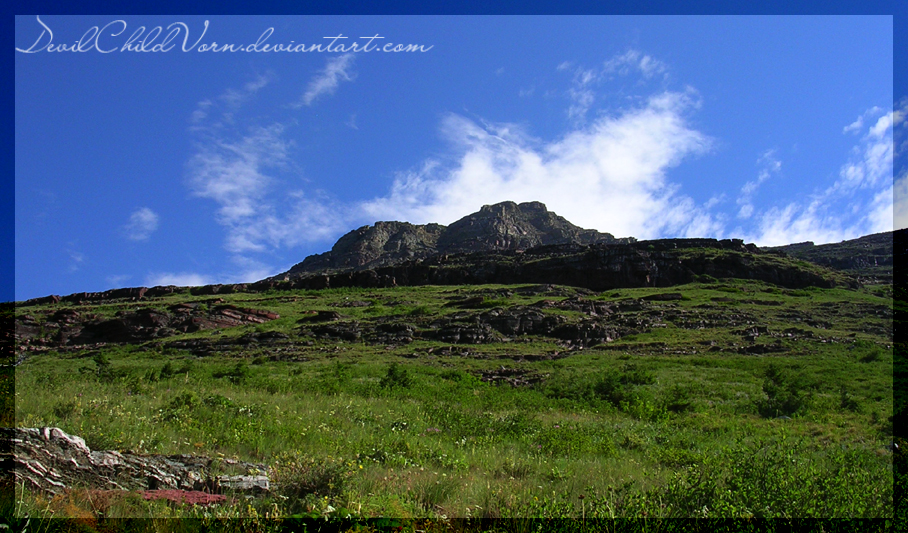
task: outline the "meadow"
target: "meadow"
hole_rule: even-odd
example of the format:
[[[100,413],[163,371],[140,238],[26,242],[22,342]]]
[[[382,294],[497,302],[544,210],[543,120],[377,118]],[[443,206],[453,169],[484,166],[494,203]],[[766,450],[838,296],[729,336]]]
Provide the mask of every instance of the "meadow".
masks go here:
[[[204,508],[185,508],[123,496],[98,503],[77,490],[52,498],[19,488],[4,512],[35,517],[80,517],[91,523],[127,517],[161,520],[159,529],[171,530],[169,518],[195,519],[200,524],[242,516],[253,529],[286,528],[297,520],[316,520],[356,530],[484,530],[505,519],[509,530],[603,530],[623,518],[631,529],[672,530],[675,518],[793,519],[806,518],[893,518],[893,286],[792,290],[754,281],[705,279],[699,283],[665,289],[647,288],[592,292],[565,287],[497,286],[359,288],[217,295],[220,302],[279,313],[281,318],[259,325],[182,334],[137,344],[109,344],[83,349],[61,348],[35,352],[15,369],[15,425],[23,427],[55,426],[84,438],[92,450],[113,449],[152,454],[194,454],[268,464],[275,490],[267,496]],[[477,343],[442,341],[433,333],[450,324],[476,327],[485,317],[535,308],[565,328],[611,327],[617,338],[597,343],[550,334],[493,334]],[[141,306],[167,309],[178,302],[213,306],[212,298],[184,292],[146,302],[114,302],[90,308],[101,317]],[[38,318],[67,304],[15,310]],[[312,322],[318,314],[332,312],[333,330]],[[410,336],[380,336],[404,330]]]

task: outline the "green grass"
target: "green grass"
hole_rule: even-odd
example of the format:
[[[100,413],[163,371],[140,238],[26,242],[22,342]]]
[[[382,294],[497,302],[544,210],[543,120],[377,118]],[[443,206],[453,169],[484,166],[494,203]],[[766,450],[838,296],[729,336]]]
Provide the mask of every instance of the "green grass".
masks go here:
[[[762,283],[726,280],[662,289],[621,289],[587,297],[619,306],[653,294],[682,292],[683,300],[653,301],[603,319],[627,321],[637,332],[605,344],[576,348],[551,337],[534,336],[485,345],[450,344],[417,338],[411,343],[386,345],[358,341],[318,340],[302,335],[298,319],[315,310],[336,310],[347,320],[367,325],[389,320],[410,323],[426,332],[438,316],[473,316],[493,309],[567,299],[563,296],[528,295],[508,286],[351,289],[219,295],[226,303],[278,312],[282,318],[265,324],[182,335],[133,346],[108,345],[85,351],[55,350],[36,352],[16,369],[15,423],[21,427],[56,426],[86,439],[91,449],[127,449],[142,453],[221,455],[271,464],[284,492],[235,511],[238,515],[335,516],[342,510],[360,518],[521,517],[604,519],[615,517],[889,517],[893,516],[891,422],[893,411],[891,301],[874,288],[786,290]],[[278,345],[237,345],[232,350],[200,358],[169,344],[184,339],[223,339],[270,331],[291,336]],[[530,386],[491,385],[479,378],[507,371],[532,378]],[[145,516],[170,515],[158,505],[127,505],[124,512]],[[485,297],[479,309],[457,309],[446,304],[477,295]],[[152,305],[164,308],[177,302],[211,300],[183,294],[160,299]],[[40,321],[58,307],[20,308]],[[573,322],[588,318],[581,312],[544,309]],[[137,307],[131,303],[105,306],[105,313]],[[765,344],[767,353],[747,352]]]

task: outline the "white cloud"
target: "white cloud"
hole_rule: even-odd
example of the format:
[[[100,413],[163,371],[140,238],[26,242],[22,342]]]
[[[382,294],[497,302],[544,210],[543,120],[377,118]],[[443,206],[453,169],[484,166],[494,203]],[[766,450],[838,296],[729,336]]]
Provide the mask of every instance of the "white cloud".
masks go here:
[[[111,275],[106,278],[108,285],[115,288],[123,287],[127,280],[131,279],[132,275]]]
[[[756,180],[748,181],[742,188],[736,203],[740,206],[738,214],[738,218],[745,219],[750,218],[753,214],[755,210],[753,203],[753,196],[762,184],[773,175],[781,172],[781,161],[775,158],[775,150],[767,150],[758,160],[758,164],[761,168]]]
[[[595,94],[593,90],[595,84],[598,80],[598,73],[593,69],[585,69],[581,67],[573,68],[572,86],[567,93],[571,103],[567,110],[568,119],[578,124],[584,120],[588,111],[595,101]],[[569,62],[563,62],[555,69],[560,71],[565,70],[572,69],[573,65]]]
[[[152,210],[146,207],[142,207],[133,212],[130,216],[129,221],[123,228],[126,236],[129,240],[140,241],[147,240],[153,232],[157,229],[159,221],[159,216]]]
[[[68,269],[71,272],[75,272],[79,270],[81,266],[85,259],[84,254],[76,250],[69,246],[66,251],[69,257],[70,261]]]
[[[198,103],[196,108],[193,112],[190,117],[190,122],[194,124],[200,123],[206,119],[208,115],[210,107],[214,104],[211,100],[207,99]]]
[[[678,193],[680,188],[667,179],[667,171],[685,158],[707,152],[711,139],[687,126],[683,114],[697,104],[689,94],[666,92],[650,98],[643,106],[613,117],[602,117],[590,126],[570,132],[561,139],[547,143],[531,139],[511,125],[481,126],[463,117],[451,114],[444,119],[442,131],[459,152],[455,164],[444,165],[436,161],[426,161],[421,168],[398,176],[387,196],[361,203],[361,208],[374,219],[449,223],[482,206],[506,200],[521,201],[542,200],[552,210],[578,225],[619,235],[646,238],[667,234],[690,235],[711,234],[721,230],[721,224],[689,198]]]
[[[248,249],[263,249],[261,245],[245,241],[239,237],[244,231],[244,226],[259,217],[267,215],[271,208],[264,200],[273,181],[266,173],[267,169],[285,167],[288,163],[287,150],[291,144],[282,138],[283,126],[275,124],[269,127],[253,128],[249,134],[235,142],[213,139],[201,144],[189,163],[189,185],[194,195],[211,199],[219,204],[218,222],[230,228],[229,242],[231,251],[244,251]]]
[[[182,286],[199,286],[215,284],[242,283],[251,283],[277,274],[280,270],[243,255],[235,255],[231,257],[231,261],[238,269],[214,275],[203,274],[195,272],[177,272],[150,273],[145,279],[146,286],[165,286],[169,285]],[[128,278],[128,276],[120,276],[119,278]]]
[[[818,244],[856,238],[862,235],[893,230],[893,196],[908,188],[906,184],[898,182],[894,191],[892,177],[893,147],[893,113],[886,113],[868,127],[863,119],[879,115],[879,108],[873,107],[844,129],[843,133],[850,133],[857,128],[867,129],[858,144],[853,148],[850,158],[841,168],[837,180],[827,188],[814,194],[806,202],[790,202],[784,207],[777,207],[766,210],[759,218],[756,229],[747,239],[765,246],[779,245],[810,240]],[[908,208],[900,198],[895,207],[896,216]]]
[[[272,81],[273,76],[270,72],[266,74],[258,76],[255,80],[248,82],[244,85],[242,90],[230,89],[227,90],[218,98],[222,101],[231,109],[237,109],[243,105],[248,99],[255,95],[258,91],[266,86]]]
[[[870,118],[877,116],[883,112],[881,108],[874,106],[858,117],[855,121],[844,128],[842,133],[859,133],[864,127],[864,120]]]
[[[317,99],[323,95],[330,95],[335,92],[341,81],[352,81],[356,75],[352,72],[352,66],[355,56],[352,52],[340,56],[328,59],[326,67],[317,75],[311,80],[305,92],[298,103],[293,106],[295,107],[310,106]]]
[[[603,72],[607,74],[615,73],[621,75],[627,75],[636,70],[646,78],[649,79],[659,75],[667,76],[668,68],[666,64],[648,55],[644,54],[638,50],[630,49],[623,54],[614,56],[605,62],[603,66]]]
[[[145,284],[148,286],[166,286],[171,285],[183,287],[190,286],[200,286],[214,283],[213,279],[209,276],[201,274],[188,272],[181,272],[179,273],[152,273],[147,276]]]
[[[637,50],[630,49],[623,54],[615,56],[604,62],[601,68],[593,68],[589,69],[574,65],[571,61],[565,61],[559,64],[556,71],[573,71],[572,85],[567,94],[571,102],[567,112],[568,118],[575,123],[580,123],[584,121],[587,113],[592,107],[596,100],[596,93],[593,89],[611,75],[616,74],[626,76],[632,73],[637,73],[644,79],[648,80],[662,74],[663,78],[667,77],[668,68],[666,64]]]
[[[200,101],[190,116],[189,121],[192,125],[190,129],[196,131],[207,129],[217,128],[224,125],[233,123],[235,112],[239,109],[259,91],[273,81],[274,75],[269,72],[245,84],[242,89],[228,88],[214,100],[208,99]],[[220,118],[207,128],[203,125],[214,110],[219,108],[222,110]]]

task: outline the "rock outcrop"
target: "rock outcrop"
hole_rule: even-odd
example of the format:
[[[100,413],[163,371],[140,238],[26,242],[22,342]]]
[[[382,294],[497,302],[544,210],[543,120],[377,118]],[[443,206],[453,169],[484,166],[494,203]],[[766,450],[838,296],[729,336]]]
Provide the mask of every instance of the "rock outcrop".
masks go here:
[[[138,491],[177,490],[184,491],[261,493],[270,491],[270,482],[265,465],[187,455],[143,455],[127,452],[90,450],[82,438],[70,435],[58,428],[0,428],[0,435],[8,444],[2,459],[4,472],[12,472],[16,483],[33,490],[54,494],[73,488]]]
[[[785,253],[790,256],[820,265],[845,271],[860,276],[886,279],[891,280],[894,261],[894,232],[886,232],[861,237],[836,243],[816,245],[811,241],[767,248],[765,250]]]
[[[287,272],[270,279],[290,279],[312,273],[372,269],[443,254],[503,250],[524,250],[543,245],[575,243],[579,244],[633,242],[633,238],[617,239],[609,234],[577,227],[561,217],[551,212],[540,202],[517,203],[503,202],[498,204],[483,206],[480,211],[467,216],[446,227],[439,224],[416,225],[404,222],[376,222],[374,226],[364,226],[341,237],[329,252],[310,256]]]
[[[111,319],[90,312],[77,310],[70,307],[51,312],[40,322],[33,315],[22,315],[16,318],[15,327],[16,344],[20,350],[32,346],[56,346],[97,344],[102,342],[121,343],[139,342],[203,330],[219,329],[251,324],[260,324],[279,318],[278,314],[264,310],[242,308],[227,304],[218,305],[221,299],[209,304],[197,302],[175,304],[166,309],[146,307],[131,311],[120,311]]]

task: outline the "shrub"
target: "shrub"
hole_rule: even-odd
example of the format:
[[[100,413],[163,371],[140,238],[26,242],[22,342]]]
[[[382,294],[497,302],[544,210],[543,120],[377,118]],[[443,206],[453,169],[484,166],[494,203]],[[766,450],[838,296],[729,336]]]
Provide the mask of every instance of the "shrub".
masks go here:
[[[663,400],[666,410],[675,413],[682,413],[692,410],[692,401],[693,389],[688,386],[683,386],[674,384],[667,392]]]
[[[846,387],[842,386],[840,389],[840,400],[839,404],[841,409],[853,412],[860,412],[860,405],[858,401],[849,394]]]
[[[394,387],[409,388],[412,384],[412,379],[405,368],[401,367],[396,363],[391,363],[388,368],[387,373],[380,381],[380,386],[384,388],[396,388]]]
[[[853,351],[856,358],[863,363],[867,363],[877,361],[882,355],[882,349],[874,343],[863,340],[856,340],[853,345],[849,347],[849,350]]]
[[[216,371],[211,375],[215,378],[222,378],[226,377],[232,384],[242,384],[248,379],[251,373],[250,370],[245,362],[238,362],[232,369],[225,371]]]
[[[426,316],[432,314],[432,311],[430,307],[426,305],[419,305],[407,313],[411,316]]]
[[[810,399],[810,393],[806,388],[804,381],[800,376],[793,376],[779,368],[774,364],[770,364],[765,373],[763,388],[766,398],[757,401],[756,406],[759,413],[766,418],[772,418],[782,416],[790,416],[806,408]]]
[[[160,379],[166,379],[170,378],[176,374],[177,372],[173,365],[169,360],[164,365],[160,371]]]
[[[346,468],[344,462],[328,459],[294,456],[284,456],[277,461],[272,470],[272,478],[278,494],[286,498],[292,513],[303,511],[306,503],[311,502],[314,496],[333,497],[341,495],[344,491],[347,480],[352,474],[352,469]]]
[[[655,378],[652,372],[639,368],[633,364],[625,364],[621,371],[608,371],[592,386],[595,396],[618,407],[623,403],[633,403],[637,396],[634,389],[639,385],[647,385],[655,382]]]

